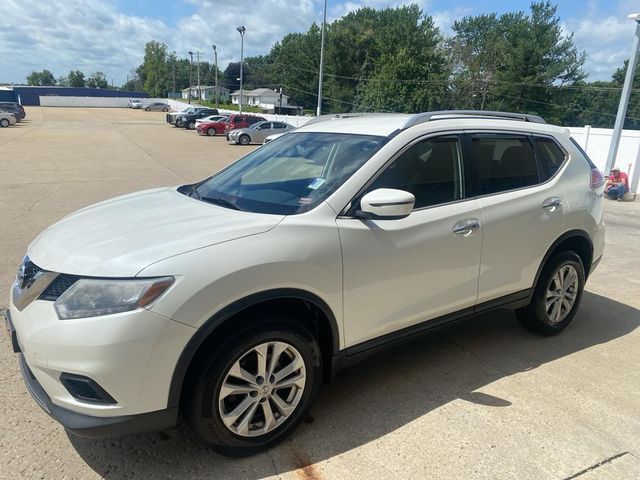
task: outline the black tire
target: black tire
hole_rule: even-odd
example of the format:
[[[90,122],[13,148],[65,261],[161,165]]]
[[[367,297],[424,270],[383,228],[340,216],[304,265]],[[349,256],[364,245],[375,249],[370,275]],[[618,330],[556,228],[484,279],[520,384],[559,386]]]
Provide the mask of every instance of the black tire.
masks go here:
[[[0,127],[5,128],[10,126],[10,122],[8,119],[4,118],[2,119],[0,119]]]
[[[163,110],[163,112],[167,112],[170,110],[167,108],[163,108],[162,112]]]
[[[186,124],[185,128],[189,130],[195,129],[195,122],[190,122]]]
[[[211,128],[207,129],[207,135],[210,136],[214,136],[216,135],[216,131],[215,128]]]
[[[230,338],[226,338],[208,351],[212,352],[210,357],[202,360],[202,368],[194,376],[183,405],[183,414],[188,424],[200,440],[224,455],[240,457],[254,454],[271,447],[289,435],[305,417],[319,389],[322,375],[322,359],[318,343],[312,334],[292,318],[270,318],[258,323],[253,323]],[[228,372],[235,363],[254,347],[268,341],[286,342],[297,350],[304,361],[306,378],[304,389],[298,404],[287,419],[273,430],[257,436],[242,436],[230,430],[222,421],[218,399],[219,392]]]
[[[146,109],[145,107],[145,111],[150,111],[150,109],[148,106]]]
[[[579,256],[574,251],[565,251],[557,254],[548,260],[542,271],[534,291],[531,303],[526,307],[516,310],[517,318],[523,326],[533,332],[546,336],[554,335],[562,331],[572,320],[578,310],[585,283],[585,276],[583,264]],[[568,312],[561,321],[555,322],[551,320],[546,307],[546,294],[551,285],[554,275],[565,266],[572,266],[578,277],[577,291],[573,304]]]
[[[239,137],[239,143],[242,145],[249,145],[251,140],[249,136],[245,134],[244,134]]]

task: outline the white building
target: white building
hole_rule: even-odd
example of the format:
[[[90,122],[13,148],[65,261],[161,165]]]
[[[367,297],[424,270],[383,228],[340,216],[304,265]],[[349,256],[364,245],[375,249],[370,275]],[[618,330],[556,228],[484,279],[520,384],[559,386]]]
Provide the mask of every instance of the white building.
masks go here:
[[[193,86],[190,88],[188,87],[182,90],[182,99],[189,99],[189,90],[191,90],[191,98],[196,99],[200,98],[201,100],[212,101],[216,100],[216,86],[204,86]],[[219,87],[219,102],[228,102],[230,97],[230,90],[224,87]]]
[[[242,95],[242,104],[245,105],[254,106],[268,110],[273,110],[275,107],[280,106],[280,92],[266,88],[259,88],[254,90],[243,90]],[[231,98],[232,104],[238,105],[240,97],[240,90],[231,93]],[[287,106],[289,97],[283,94],[282,97],[282,105],[283,107]]]

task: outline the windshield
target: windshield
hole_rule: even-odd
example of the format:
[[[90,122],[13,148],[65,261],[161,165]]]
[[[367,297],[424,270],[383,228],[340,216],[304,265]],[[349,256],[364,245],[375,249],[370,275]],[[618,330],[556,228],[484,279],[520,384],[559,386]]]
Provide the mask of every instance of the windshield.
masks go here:
[[[388,139],[384,137],[335,133],[316,133],[308,132],[285,135],[259,148],[203,182],[181,191],[201,200],[244,211],[285,215],[298,214],[312,209],[330,195],[383,146]]]

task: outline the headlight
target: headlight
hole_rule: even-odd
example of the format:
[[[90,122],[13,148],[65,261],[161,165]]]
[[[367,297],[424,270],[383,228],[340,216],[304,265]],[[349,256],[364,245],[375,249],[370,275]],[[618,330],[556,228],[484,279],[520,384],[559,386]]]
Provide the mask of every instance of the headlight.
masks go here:
[[[174,282],[174,277],[161,277],[163,278],[120,280],[83,279],[77,281],[60,296],[53,304],[59,319],[69,319],[99,316],[113,314],[142,308],[150,305],[164,293]]]

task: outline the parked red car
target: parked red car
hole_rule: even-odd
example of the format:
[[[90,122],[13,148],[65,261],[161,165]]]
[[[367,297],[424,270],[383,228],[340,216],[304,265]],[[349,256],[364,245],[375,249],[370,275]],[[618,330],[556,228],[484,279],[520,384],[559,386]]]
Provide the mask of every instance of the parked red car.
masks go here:
[[[218,121],[210,122],[203,122],[197,125],[197,130],[198,134],[203,135],[213,136],[219,134],[224,134],[226,125],[230,119],[228,117],[222,119]]]
[[[229,117],[229,121],[225,125],[225,134],[228,140],[228,133],[232,130],[244,128],[247,128],[256,123],[262,121],[266,121],[265,118],[253,115],[239,114],[234,114]]]

